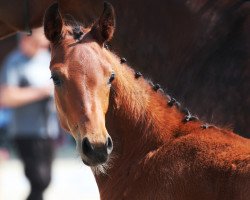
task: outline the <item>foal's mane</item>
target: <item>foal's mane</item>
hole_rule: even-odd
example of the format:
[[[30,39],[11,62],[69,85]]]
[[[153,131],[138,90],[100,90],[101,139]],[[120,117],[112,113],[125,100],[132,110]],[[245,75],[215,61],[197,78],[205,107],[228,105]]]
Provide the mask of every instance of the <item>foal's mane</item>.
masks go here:
[[[187,108],[183,108],[180,103],[170,96],[171,95],[166,94],[159,84],[154,84],[149,80],[145,79],[141,74],[135,71],[128,65],[122,61],[122,59],[108,49],[103,48],[104,55],[115,71],[116,77],[111,89],[114,97],[115,105],[115,110],[117,110],[132,120],[134,124],[143,123],[145,132],[147,132],[148,128],[152,128],[151,130],[155,132],[162,138],[175,137],[179,137],[183,135],[189,134],[192,130],[197,129],[203,130],[213,128],[223,132],[225,134],[231,134],[231,130],[227,128],[222,129],[212,125],[200,121],[197,116],[192,115]],[[189,126],[185,126],[188,122]]]
[[[171,129],[176,129],[181,122],[184,115],[180,110],[178,106],[174,105],[170,106],[168,104],[172,99],[170,96],[165,94],[158,84],[155,85],[150,81],[141,76],[136,76],[136,72],[130,67],[125,63],[121,63],[121,59],[117,55],[113,53],[108,50],[104,50],[104,54],[106,58],[112,66],[116,74],[116,78],[112,87],[112,92],[114,93],[115,109],[125,115],[132,120],[135,124],[139,123],[143,123],[145,125],[144,129],[146,130],[150,127],[159,133],[164,133],[168,131],[174,131]],[[179,105],[177,101],[177,105]]]

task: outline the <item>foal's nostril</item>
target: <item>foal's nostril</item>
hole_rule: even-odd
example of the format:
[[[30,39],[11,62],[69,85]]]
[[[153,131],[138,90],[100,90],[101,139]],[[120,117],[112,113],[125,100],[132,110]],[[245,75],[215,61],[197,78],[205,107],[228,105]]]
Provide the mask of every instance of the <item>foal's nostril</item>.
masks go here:
[[[87,155],[92,153],[94,150],[93,146],[91,144],[89,141],[89,140],[87,137],[83,139],[82,143],[82,147],[83,153]]]
[[[83,155],[82,159],[84,163],[90,166],[94,166],[99,164],[104,163],[108,160],[108,158],[111,153],[113,149],[113,143],[111,138],[109,137],[107,138],[105,143],[91,143],[89,139],[86,136],[82,141],[82,151]]]
[[[106,142],[107,152],[109,155],[112,151],[113,147],[113,143],[111,137],[108,137],[107,141]]]

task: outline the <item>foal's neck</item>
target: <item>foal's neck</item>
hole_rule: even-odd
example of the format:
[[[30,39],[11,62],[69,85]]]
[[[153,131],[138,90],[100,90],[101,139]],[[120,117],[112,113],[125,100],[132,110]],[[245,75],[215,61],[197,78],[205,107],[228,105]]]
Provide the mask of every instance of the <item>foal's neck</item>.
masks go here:
[[[170,141],[173,137],[173,133],[176,132],[182,123],[183,115],[175,106],[171,107],[167,106],[170,99],[160,90],[156,91],[150,83],[142,77],[136,77],[134,70],[124,64],[120,64],[119,60],[115,59],[113,64],[116,78],[112,85],[110,101],[110,110],[107,119],[107,124],[112,138],[120,142],[118,145],[122,154],[128,158],[128,154],[132,156],[143,156],[139,154],[144,154],[156,149],[164,143]],[[132,155],[134,153],[137,155]]]
[[[134,174],[133,170],[137,168],[148,155],[150,157],[151,153],[161,148],[162,146],[167,144],[183,134],[187,134],[190,130],[184,129],[185,125],[183,121],[184,116],[175,105],[168,105],[169,99],[161,90],[155,91],[152,85],[142,77],[136,78],[134,70],[124,64],[120,64],[119,59],[114,57],[113,55],[108,54],[107,56],[113,67],[116,78],[112,83],[109,109],[106,118],[106,122],[107,128],[114,142],[114,148],[111,157],[110,168],[106,171],[108,175],[97,175],[96,178],[102,199],[108,199],[110,188],[120,184],[121,180],[125,181],[127,174]],[[117,191],[117,194],[124,192],[122,191]],[[189,125],[188,128],[193,127]],[[114,157],[112,162],[112,155]],[[122,186],[120,189],[124,189]]]

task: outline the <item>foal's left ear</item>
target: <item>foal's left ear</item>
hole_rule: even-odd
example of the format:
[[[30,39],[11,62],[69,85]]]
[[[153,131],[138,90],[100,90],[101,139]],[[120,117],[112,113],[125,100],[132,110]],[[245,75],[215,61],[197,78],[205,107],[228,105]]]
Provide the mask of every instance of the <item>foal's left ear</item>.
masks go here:
[[[101,46],[107,41],[111,40],[113,36],[115,28],[115,14],[113,6],[109,3],[108,2],[104,2],[104,9],[102,14],[98,21],[96,22],[92,28],[91,32],[90,32],[92,35],[97,41]]]
[[[62,33],[63,23],[62,17],[59,11],[58,4],[59,3],[54,3],[47,9],[44,18],[44,32],[46,37],[50,42],[55,43],[59,40]]]

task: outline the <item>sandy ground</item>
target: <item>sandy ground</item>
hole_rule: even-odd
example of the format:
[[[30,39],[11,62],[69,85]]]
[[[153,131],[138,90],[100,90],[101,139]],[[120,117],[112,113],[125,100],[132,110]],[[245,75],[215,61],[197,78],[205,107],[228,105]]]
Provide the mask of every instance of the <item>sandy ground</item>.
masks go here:
[[[71,158],[58,158],[54,161],[53,168],[52,181],[49,187],[46,191],[44,196],[46,200],[99,200],[99,195],[97,186],[94,178],[92,173],[90,169],[82,164],[78,158],[73,159]],[[25,200],[29,192],[29,184],[23,172],[23,167],[19,160],[15,159],[9,159],[11,160],[0,161],[0,200]]]

